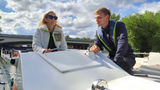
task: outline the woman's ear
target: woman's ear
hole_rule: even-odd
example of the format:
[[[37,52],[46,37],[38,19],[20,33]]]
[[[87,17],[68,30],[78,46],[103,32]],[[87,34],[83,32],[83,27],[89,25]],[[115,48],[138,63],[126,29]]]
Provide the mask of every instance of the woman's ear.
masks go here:
[[[47,18],[44,18],[44,22],[47,23]]]

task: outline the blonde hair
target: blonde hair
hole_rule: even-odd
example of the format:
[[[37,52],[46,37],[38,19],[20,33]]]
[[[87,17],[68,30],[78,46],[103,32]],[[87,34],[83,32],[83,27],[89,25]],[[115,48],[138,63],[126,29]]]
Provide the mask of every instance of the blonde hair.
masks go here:
[[[110,17],[111,13],[109,8],[100,8],[94,12],[95,16],[96,14],[100,14],[109,15]]]
[[[48,11],[48,12],[44,14],[40,22],[39,26],[46,25],[45,19],[48,14],[50,13],[54,13],[55,15],[57,14],[53,11]],[[57,19],[56,22],[56,26],[61,29],[63,28],[59,25]]]

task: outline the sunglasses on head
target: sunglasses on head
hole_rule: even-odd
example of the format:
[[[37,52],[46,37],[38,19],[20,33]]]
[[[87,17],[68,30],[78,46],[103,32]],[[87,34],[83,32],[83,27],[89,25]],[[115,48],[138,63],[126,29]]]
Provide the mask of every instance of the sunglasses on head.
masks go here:
[[[56,20],[59,18],[57,16],[47,15],[46,17],[50,19],[54,19],[53,18]]]

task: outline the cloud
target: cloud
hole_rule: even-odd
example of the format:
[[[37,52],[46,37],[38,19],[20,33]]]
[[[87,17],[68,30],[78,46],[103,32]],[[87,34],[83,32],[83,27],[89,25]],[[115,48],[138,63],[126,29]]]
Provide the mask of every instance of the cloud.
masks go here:
[[[40,17],[38,13],[39,12],[32,12],[32,14],[23,12],[15,12],[7,13],[0,11],[0,16],[1,14],[2,18],[0,21],[2,22],[0,22],[3,32],[3,33],[16,34],[21,34],[16,32],[18,31],[16,30],[21,30],[19,29],[20,27],[23,32],[24,35],[26,30],[27,31],[31,30],[36,29],[36,28],[38,25],[37,19],[38,21]],[[32,34],[33,34],[32,30],[31,33]]]
[[[139,13],[143,13],[147,10],[148,11],[156,12],[160,11],[160,0],[159,2],[145,3],[139,8],[138,7]]]
[[[95,32],[97,27],[94,17],[93,12],[97,9],[101,7],[105,7],[110,8],[113,13],[118,13],[122,14],[128,10],[132,8],[137,9],[137,7],[133,4],[136,3],[141,3],[145,1],[146,0],[6,0],[8,4],[7,4],[6,8],[10,8],[15,12],[6,12],[0,11],[0,16],[1,14],[2,18],[0,21],[1,26],[0,27],[2,27],[3,33],[22,34],[33,34],[38,26],[39,23],[43,14],[49,10],[51,10],[55,11],[58,17],[59,24],[63,27],[63,31],[65,35],[70,35],[80,37],[89,37],[93,38],[95,36]]]

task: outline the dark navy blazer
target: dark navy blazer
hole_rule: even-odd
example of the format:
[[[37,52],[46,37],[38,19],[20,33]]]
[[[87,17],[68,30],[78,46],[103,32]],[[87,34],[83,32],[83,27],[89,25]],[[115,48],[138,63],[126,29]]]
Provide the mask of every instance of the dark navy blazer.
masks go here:
[[[110,47],[110,48],[114,48],[115,49],[111,49],[113,50],[109,52],[109,54],[110,58],[114,60],[115,61],[119,61],[123,60],[124,57],[127,57],[133,59],[128,61],[127,60],[128,64],[130,64],[132,67],[135,63],[135,57],[133,53],[133,49],[131,47],[128,43],[128,36],[126,28],[124,23],[122,22],[117,22],[116,29],[116,47],[113,46],[113,43],[112,46],[114,47]],[[101,49],[102,50],[103,45],[99,39],[96,33],[96,37],[95,44],[99,46]],[[106,28],[102,30],[103,36],[105,38],[107,38],[107,34],[106,36],[107,30],[109,30],[110,22],[107,27],[108,28]]]

